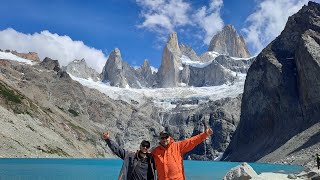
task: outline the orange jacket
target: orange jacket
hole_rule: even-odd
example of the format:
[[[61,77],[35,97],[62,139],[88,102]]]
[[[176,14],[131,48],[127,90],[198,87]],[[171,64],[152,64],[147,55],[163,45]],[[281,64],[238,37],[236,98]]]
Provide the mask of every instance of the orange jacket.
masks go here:
[[[192,137],[188,139],[176,142],[175,143],[172,137],[170,137],[170,141],[166,148],[160,145],[153,150],[152,152],[154,159],[156,167],[158,178],[158,180],[185,180],[184,170],[183,165],[183,156],[185,153],[190,151],[196,146],[206,139],[208,136],[205,132],[200,134]]]

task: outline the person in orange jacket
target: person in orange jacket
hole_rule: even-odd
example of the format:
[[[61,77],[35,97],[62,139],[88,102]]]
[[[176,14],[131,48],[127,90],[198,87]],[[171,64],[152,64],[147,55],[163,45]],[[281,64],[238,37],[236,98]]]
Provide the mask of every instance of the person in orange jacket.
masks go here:
[[[183,155],[190,151],[203,141],[209,136],[213,134],[213,130],[211,128],[207,128],[204,132],[185,140],[174,142],[174,139],[165,131],[161,131],[159,138],[159,145],[151,152],[153,156],[155,163],[157,172],[158,180],[185,180],[184,170],[183,163]]]

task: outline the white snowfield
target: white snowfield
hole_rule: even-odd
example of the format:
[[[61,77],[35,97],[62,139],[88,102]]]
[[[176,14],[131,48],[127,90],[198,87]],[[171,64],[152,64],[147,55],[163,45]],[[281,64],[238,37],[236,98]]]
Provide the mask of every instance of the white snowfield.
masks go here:
[[[148,101],[152,101],[158,107],[168,110],[175,108],[177,104],[171,103],[179,100],[194,99],[198,100],[198,104],[212,100],[212,101],[217,100],[228,97],[236,97],[243,92],[244,85],[246,74],[243,74],[234,72],[234,75],[238,75],[238,80],[232,83],[229,83],[218,86],[202,87],[186,87],[164,88],[153,88],[155,89],[147,88],[138,89],[128,88],[120,88],[111,86],[107,83],[101,82],[96,82],[91,79],[86,79],[80,78],[70,75],[73,80],[77,81],[88,88],[95,89],[105,94],[111,98],[117,100],[122,100],[130,103],[134,101],[141,103]],[[30,60],[21,58],[10,53],[0,52],[0,59],[5,59],[12,60],[32,65],[37,63]],[[193,61],[192,64],[196,67],[205,67],[203,63]],[[183,63],[191,63],[189,58],[183,56],[182,59],[184,58]],[[188,107],[197,105],[186,104],[184,106]]]
[[[141,103],[148,99],[153,100],[156,106],[161,107],[167,109],[171,109],[177,106],[170,103],[180,99],[188,99],[195,98],[199,100],[199,104],[202,101],[216,100],[228,97],[236,97],[243,92],[244,83],[246,74],[238,74],[240,80],[232,84],[224,84],[219,86],[201,87],[186,87],[164,88],[158,88],[152,89],[148,88],[140,89],[126,88],[122,88],[114,87],[102,82],[93,82],[95,81],[80,78],[70,75],[73,80],[77,81],[83,85],[90,88],[95,89],[105,94],[111,98],[117,100],[122,100],[130,103],[132,100]]]

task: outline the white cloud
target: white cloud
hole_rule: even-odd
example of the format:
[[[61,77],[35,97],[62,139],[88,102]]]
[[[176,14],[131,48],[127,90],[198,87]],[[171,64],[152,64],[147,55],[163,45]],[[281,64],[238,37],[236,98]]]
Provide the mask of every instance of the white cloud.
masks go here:
[[[217,32],[223,28],[224,24],[222,19],[220,15],[220,10],[223,5],[223,0],[211,0],[209,7],[204,6],[197,10],[193,10],[190,4],[184,0],[136,0],[137,3],[142,9],[140,14],[144,21],[137,27],[141,28],[145,28],[158,34],[158,41],[166,41],[168,34],[184,26],[190,25],[201,29],[204,34],[201,37],[206,44],[210,44],[209,43],[211,39]],[[198,35],[196,33],[192,35]]]
[[[213,36],[219,31],[223,28],[224,24],[220,14],[220,11],[223,5],[223,1],[221,0],[212,0],[208,8],[204,6],[198,10],[197,11],[194,16],[194,21],[205,31],[205,35],[203,39],[203,41],[207,44],[209,44]]]
[[[143,28],[160,33],[161,35],[170,33],[170,32],[174,31],[174,28],[177,27],[189,24],[190,23],[188,15],[188,11],[190,10],[190,5],[182,0],[135,0],[142,9],[140,15],[144,20],[142,24],[138,25],[138,27]]]
[[[14,29],[9,28],[4,30],[0,31],[0,49],[5,49],[16,50],[19,52],[37,52],[41,60],[42,60],[46,57],[59,60],[60,65],[65,66],[70,62],[76,59],[80,59],[84,58],[89,66],[93,68],[100,73],[107,59],[101,50],[98,50],[87,46],[81,41],[76,41],[72,40],[69,36],[61,36],[57,34],[53,34],[46,30],[39,33],[30,34],[26,34],[15,31]]]
[[[307,4],[308,0],[261,0],[257,7],[256,6],[256,11],[247,18],[248,27],[242,29],[245,35],[246,42],[252,46],[254,53],[258,53],[269,43],[279,35],[284,28],[287,21],[288,17],[295,13],[305,4]]]

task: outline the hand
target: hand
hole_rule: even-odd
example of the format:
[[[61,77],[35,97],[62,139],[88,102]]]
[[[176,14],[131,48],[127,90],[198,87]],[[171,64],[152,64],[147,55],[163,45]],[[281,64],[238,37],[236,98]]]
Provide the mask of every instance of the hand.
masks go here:
[[[211,128],[207,128],[205,131],[209,137],[210,136],[213,134],[213,130]]]
[[[110,138],[110,133],[108,132],[104,132],[103,135],[103,139],[106,140]]]

